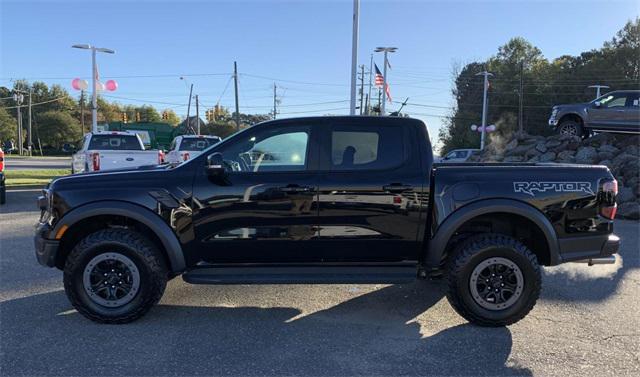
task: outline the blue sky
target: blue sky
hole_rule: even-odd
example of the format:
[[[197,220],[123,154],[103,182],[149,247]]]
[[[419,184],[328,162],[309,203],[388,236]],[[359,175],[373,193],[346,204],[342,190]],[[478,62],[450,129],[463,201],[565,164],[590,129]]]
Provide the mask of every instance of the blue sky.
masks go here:
[[[151,104],[159,109],[172,108],[180,115],[186,114],[187,85],[178,78],[184,74],[200,96],[202,108],[211,107],[217,102],[229,107],[233,106],[233,85],[224,90],[231,75],[234,59],[238,62],[240,77],[240,104],[242,113],[266,113],[271,110],[273,83],[278,85],[281,116],[348,114],[352,1],[116,1],[0,1],[0,85],[10,86],[12,79],[23,78],[61,84],[76,96],[70,84],[72,77],[90,77],[90,53],[70,48],[71,44],[86,43],[116,49],[116,55],[98,55],[102,81],[115,77],[121,87],[108,98],[122,103]],[[487,59],[512,37],[522,36],[540,48],[548,59],[599,47],[629,20],[640,14],[637,1],[410,1],[373,1],[361,0],[359,62],[368,66],[371,53],[376,46],[396,46],[399,51],[390,57],[392,68],[388,75],[393,99],[444,107],[430,109],[409,106],[405,112],[426,120],[433,138],[453,103],[450,92],[452,65]],[[382,57],[373,55],[381,69]]]

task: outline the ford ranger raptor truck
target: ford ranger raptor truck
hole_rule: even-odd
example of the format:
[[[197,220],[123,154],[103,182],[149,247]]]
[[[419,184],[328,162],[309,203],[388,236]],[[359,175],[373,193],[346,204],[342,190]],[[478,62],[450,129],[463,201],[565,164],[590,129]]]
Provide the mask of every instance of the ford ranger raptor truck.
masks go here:
[[[448,300],[456,311],[466,319],[482,326],[504,326],[520,320],[534,307],[542,285],[540,267],[578,261],[591,264],[614,263],[620,240],[612,233],[617,183],[607,167],[533,163],[506,164],[435,164],[425,123],[415,119],[392,117],[314,117],[269,121],[250,127],[216,144],[184,163],[84,173],[52,180],[38,201],[41,214],[35,237],[36,258],[42,265],[62,269],[65,292],[77,311],[92,320],[105,323],[126,323],[141,317],[161,299],[168,280],[180,276],[186,282],[196,284],[335,284],[404,283],[434,275],[446,275]]]

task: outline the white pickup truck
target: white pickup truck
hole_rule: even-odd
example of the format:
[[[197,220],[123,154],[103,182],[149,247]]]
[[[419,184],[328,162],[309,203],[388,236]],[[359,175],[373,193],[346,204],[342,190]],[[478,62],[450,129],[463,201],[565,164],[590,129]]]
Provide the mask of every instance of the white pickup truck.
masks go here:
[[[167,155],[167,162],[174,164],[183,162],[196,157],[202,153],[202,151],[215,144],[221,141],[221,137],[210,135],[182,135],[176,137],[172,142],[169,148],[170,149]]]
[[[75,173],[110,170],[115,169],[160,164],[164,162],[164,153],[159,150],[145,150],[143,143],[138,135],[132,132],[123,132],[108,131],[104,132],[88,133],[84,137],[81,149],[72,156],[72,174]]]

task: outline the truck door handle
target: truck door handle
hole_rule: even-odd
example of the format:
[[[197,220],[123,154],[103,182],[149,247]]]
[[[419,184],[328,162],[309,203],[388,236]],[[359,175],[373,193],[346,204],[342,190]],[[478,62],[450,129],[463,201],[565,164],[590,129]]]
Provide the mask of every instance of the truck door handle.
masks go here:
[[[301,186],[293,184],[291,184],[284,187],[279,187],[279,191],[286,193],[299,193],[308,192],[312,191],[312,188],[308,186]]]
[[[401,183],[394,183],[387,185],[383,186],[383,190],[386,191],[393,193],[400,193],[406,191],[412,190],[414,186],[399,184]]]

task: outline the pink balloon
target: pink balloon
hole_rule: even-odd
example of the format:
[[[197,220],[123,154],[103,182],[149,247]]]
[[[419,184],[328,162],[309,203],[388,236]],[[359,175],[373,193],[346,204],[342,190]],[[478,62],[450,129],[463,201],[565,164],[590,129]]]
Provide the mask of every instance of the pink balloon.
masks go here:
[[[108,80],[105,84],[106,89],[109,91],[114,91],[117,89],[118,85],[116,81],[112,80]]]
[[[73,79],[71,84],[74,89],[77,90],[81,90],[80,83],[81,80],[78,78],[74,78],[76,79]]]

